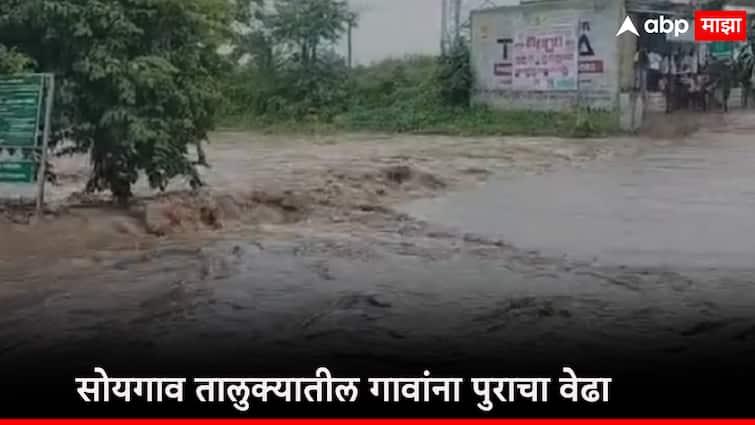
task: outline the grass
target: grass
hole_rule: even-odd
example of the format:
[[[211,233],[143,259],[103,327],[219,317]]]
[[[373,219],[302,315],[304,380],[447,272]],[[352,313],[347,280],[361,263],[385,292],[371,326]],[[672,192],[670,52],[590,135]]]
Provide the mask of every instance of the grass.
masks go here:
[[[500,136],[509,135],[578,137],[603,136],[619,133],[619,119],[616,113],[579,110],[553,112],[531,111],[497,111],[481,105],[471,106],[451,106],[468,104],[472,87],[468,56],[460,55],[454,61],[427,56],[409,57],[384,61],[380,63],[343,72],[325,67],[316,76],[293,74],[271,74],[268,79],[260,78],[253,70],[240,73],[231,79],[227,91],[227,112],[220,118],[220,127],[226,129],[251,130],[272,133],[307,133],[364,132],[453,135],[464,136]]]
[[[496,111],[483,107],[459,108],[409,108],[400,106],[387,108],[355,109],[339,115],[331,120],[323,120],[316,116],[311,116],[301,120],[295,120],[247,115],[228,116],[221,120],[220,128],[228,130],[249,130],[275,134],[282,133],[329,134],[343,131],[356,132],[379,132],[417,134],[431,134],[465,136],[504,136],[508,135],[531,136],[588,137],[608,136],[620,133],[618,126],[618,117],[615,113],[600,111],[578,112]]]

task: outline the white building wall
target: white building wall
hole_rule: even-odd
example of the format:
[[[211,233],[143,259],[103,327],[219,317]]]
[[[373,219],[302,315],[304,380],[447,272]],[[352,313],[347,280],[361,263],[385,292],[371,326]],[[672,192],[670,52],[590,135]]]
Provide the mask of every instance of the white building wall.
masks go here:
[[[568,108],[580,104],[594,108],[613,110],[618,107],[619,81],[621,59],[616,34],[623,17],[623,6],[621,1],[563,0],[564,1],[531,4],[478,11],[472,14],[472,61],[476,82],[474,100],[501,109],[520,109],[553,110]],[[579,90],[537,91],[515,90],[512,84],[511,66],[513,59],[511,42],[520,31],[533,28],[544,29],[565,24],[572,25],[577,30],[580,71],[579,76]]]

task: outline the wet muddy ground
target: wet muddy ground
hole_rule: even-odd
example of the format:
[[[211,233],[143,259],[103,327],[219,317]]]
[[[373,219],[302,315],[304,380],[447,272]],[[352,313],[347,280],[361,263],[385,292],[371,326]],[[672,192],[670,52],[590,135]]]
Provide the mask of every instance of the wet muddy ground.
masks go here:
[[[485,356],[520,358],[558,347],[564,356],[611,355],[612,362],[646,356],[674,359],[710,346],[753,353],[755,330],[753,266],[745,264],[700,267],[592,261],[591,253],[616,240],[606,219],[584,230],[597,245],[588,248],[567,237],[555,237],[548,243],[557,215],[533,215],[544,227],[531,227],[520,209],[519,222],[502,216],[508,209],[494,209],[518,187],[550,209],[584,188],[560,172],[598,182],[616,181],[615,174],[628,173],[611,161],[643,168],[649,157],[664,158],[668,152],[687,153],[689,140],[706,149],[733,149],[730,156],[717,156],[716,168],[728,169],[724,159],[741,160],[739,136],[755,118],[732,114],[717,132],[681,138],[628,137],[599,140],[513,138],[387,137],[356,135],[298,138],[232,133],[216,134],[207,153],[214,167],[204,172],[209,188],[193,195],[177,185],[169,194],[152,195],[142,188],[134,209],[122,211],[103,206],[100,201],[76,194],[87,174],[80,158],[58,162],[62,185],[51,189],[51,205],[46,217],[33,227],[23,223],[27,216],[18,207],[5,206],[0,261],[0,359],[21,358],[31,349],[63,354],[82,346],[98,345],[103,352],[136,351],[156,358],[176,356],[168,347],[186,346],[199,353],[235,352],[252,343],[257,349],[282,355],[331,356],[366,362],[402,363],[413,357],[436,363]],[[684,169],[670,169],[631,189],[638,195],[657,196],[653,189],[669,178],[683,178]],[[434,219],[421,216],[429,210],[410,202],[429,198],[447,199]],[[470,211],[469,220],[456,222],[439,213],[453,208]],[[600,208],[617,200],[596,195],[582,199]],[[705,234],[697,244],[705,247]]]

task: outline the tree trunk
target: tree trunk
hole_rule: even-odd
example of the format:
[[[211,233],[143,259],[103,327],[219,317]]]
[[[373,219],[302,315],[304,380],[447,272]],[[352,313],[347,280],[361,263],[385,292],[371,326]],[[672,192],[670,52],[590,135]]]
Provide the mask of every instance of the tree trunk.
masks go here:
[[[307,65],[308,63],[308,57],[307,59],[308,53],[308,46],[306,41],[303,41],[301,45],[301,61],[302,65]]]
[[[208,168],[210,167],[206,157],[206,154],[203,147],[203,141],[199,140],[196,147],[197,151],[197,158],[198,156],[197,164]]]

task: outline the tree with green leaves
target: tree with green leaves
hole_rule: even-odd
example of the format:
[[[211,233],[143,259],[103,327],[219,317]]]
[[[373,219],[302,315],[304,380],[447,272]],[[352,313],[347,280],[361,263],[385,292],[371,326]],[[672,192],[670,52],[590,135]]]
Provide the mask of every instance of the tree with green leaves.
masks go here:
[[[340,0],[276,0],[275,5],[275,12],[270,17],[269,24],[272,30],[272,35],[277,42],[289,48],[299,64],[308,65],[317,61],[320,49],[323,45],[337,42],[347,30],[349,23],[355,24],[356,16],[350,10],[346,1]]]
[[[286,120],[329,119],[344,110],[349,94],[347,87],[349,77],[346,61],[330,49],[346,34],[349,24],[356,25],[357,17],[343,0],[270,0],[252,8],[252,19],[242,33],[235,53],[237,57],[247,59],[244,65],[238,67],[232,79],[227,83],[226,92],[228,111],[231,115],[251,113],[258,117],[273,117]]]
[[[471,100],[471,95],[473,83],[473,75],[471,64],[470,51],[466,41],[460,37],[454,41],[451,49],[447,54],[440,57],[437,79],[439,84],[441,97],[448,105],[457,106],[468,106]]]
[[[0,44],[0,74],[14,74],[23,72],[31,68],[32,62],[30,58],[17,52],[16,50],[7,48],[4,44]]]
[[[233,23],[240,14],[248,13],[248,0],[4,0],[0,5],[0,38],[5,45],[0,54],[0,63],[16,63],[24,57],[23,65],[36,71],[55,73],[58,82],[55,104],[53,144],[64,139],[72,141],[76,152],[89,152],[94,170],[86,186],[89,191],[110,190],[117,201],[125,204],[133,194],[131,188],[141,173],[146,174],[152,187],[164,190],[169,181],[178,176],[187,176],[193,188],[202,184],[194,163],[189,159],[188,148],[203,141],[213,125],[216,107],[220,99],[219,75],[226,71],[227,63],[218,49],[231,41]]]

